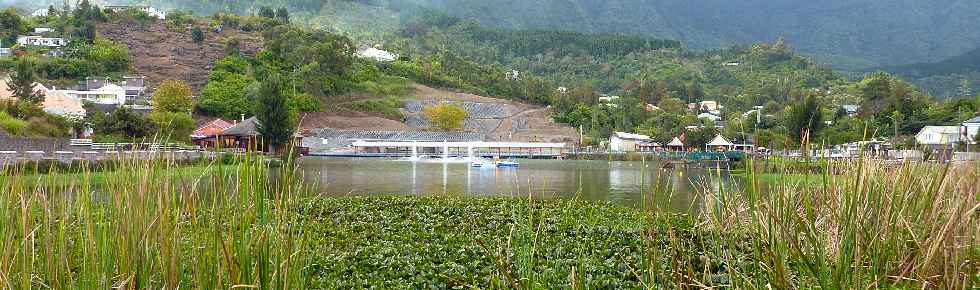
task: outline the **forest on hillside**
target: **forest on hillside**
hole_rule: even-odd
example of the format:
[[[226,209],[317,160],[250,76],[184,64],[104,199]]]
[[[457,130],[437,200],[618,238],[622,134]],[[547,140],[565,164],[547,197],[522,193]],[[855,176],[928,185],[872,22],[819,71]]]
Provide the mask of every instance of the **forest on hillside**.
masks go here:
[[[969,95],[974,92],[976,87],[980,85],[980,47],[966,53],[937,62],[885,67],[880,69],[892,72],[914,83],[931,94],[938,97],[951,97]]]

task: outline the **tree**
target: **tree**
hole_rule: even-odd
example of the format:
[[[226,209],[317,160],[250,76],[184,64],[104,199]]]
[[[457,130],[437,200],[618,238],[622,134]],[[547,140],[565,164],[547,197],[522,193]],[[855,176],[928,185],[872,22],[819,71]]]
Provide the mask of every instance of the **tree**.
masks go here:
[[[87,122],[92,123],[95,131],[96,135],[107,135],[124,137],[130,139],[141,138],[149,136],[154,129],[154,124],[148,119],[129,108],[124,106],[120,107],[109,114],[103,114],[90,105],[92,103],[86,103],[86,110],[89,114]]]
[[[15,8],[11,7],[0,11],[0,40],[8,46],[16,41],[17,36],[26,30],[26,26]]]
[[[83,40],[88,43],[91,43],[96,40],[98,34],[96,24],[92,21],[86,21],[82,26],[77,32],[78,38]]]
[[[275,18],[276,14],[274,10],[270,7],[266,6],[259,7],[259,11],[258,15],[262,17],[269,18]]]
[[[451,131],[460,129],[462,125],[463,121],[466,117],[467,113],[464,109],[457,105],[446,103],[427,107],[423,110],[425,115],[429,118],[434,126],[445,131]]]
[[[251,115],[253,106],[252,101],[246,93],[246,88],[255,81],[244,72],[238,73],[231,71],[221,69],[221,64],[230,61],[226,59],[218,61],[214,69],[209,77],[209,81],[202,91],[201,96],[197,105],[198,110],[206,114],[228,118],[237,118],[241,115]]]
[[[203,30],[198,27],[194,27],[192,30],[192,41],[197,44],[202,44],[205,38]]]
[[[34,85],[37,78],[32,59],[31,59],[25,57],[18,60],[16,66],[15,71],[11,78],[9,85],[14,96],[23,101],[33,104],[39,104],[44,101],[44,95],[39,91],[34,91]]]
[[[178,80],[166,80],[157,88],[153,95],[154,107],[153,111],[162,112],[174,112],[189,113],[194,105],[191,96],[191,88],[185,82]]]
[[[224,51],[226,56],[237,56],[241,54],[241,40],[237,37],[231,37],[226,40],[225,47],[225,51]]]
[[[257,131],[262,137],[264,144],[269,146],[270,151],[277,152],[277,148],[285,144],[290,141],[294,133],[294,114],[289,108],[288,103],[288,99],[283,90],[283,83],[278,74],[274,72],[269,74],[261,84],[256,93],[257,104],[255,110],[257,121]]]
[[[787,117],[786,125],[789,130],[789,135],[796,141],[801,141],[804,135],[814,136],[819,130],[823,128],[823,115],[822,110],[815,96],[806,96],[800,103],[790,108]]]
[[[265,54],[260,56],[267,66],[293,72],[293,79],[301,84],[303,91],[315,97],[323,97],[341,92],[345,87],[339,87],[336,80],[346,74],[353,63],[353,46],[349,38],[344,36],[321,31],[315,31],[311,32],[292,25],[280,25],[267,29],[263,35],[265,40]]]
[[[103,38],[97,38],[94,42],[86,58],[92,62],[101,64],[108,72],[121,72],[127,70],[131,61],[128,48],[125,44],[113,41]]]
[[[153,95],[154,106],[150,118],[157,126],[165,136],[172,140],[187,140],[194,129],[194,121],[190,114],[190,112],[194,105],[191,96],[191,90],[189,86],[182,81],[172,80],[166,80],[156,90]]]
[[[288,9],[284,7],[279,7],[275,12],[275,18],[277,19],[283,23],[289,23],[289,14]]]
[[[195,121],[189,113],[171,112],[152,112],[150,118],[156,125],[162,135],[161,136],[167,139],[177,141],[188,141],[195,128]]]
[[[658,102],[657,106],[666,112],[677,113],[685,108],[685,103],[681,100],[677,98],[671,97],[665,97]]]

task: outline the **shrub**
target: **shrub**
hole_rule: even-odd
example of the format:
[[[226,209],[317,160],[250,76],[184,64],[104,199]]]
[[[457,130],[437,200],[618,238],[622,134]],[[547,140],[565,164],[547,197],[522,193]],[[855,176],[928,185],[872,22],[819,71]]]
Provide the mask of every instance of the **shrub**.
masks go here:
[[[425,115],[429,118],[434,126],[442,130],[451,131],[460,129],[467,114],[467,113],[464,109],[457,105],[448,103],[441,104],[427,107],[424,110]]]
[[[28,122],[13,117],[4,111],[0,111],[0,128],[8,134],[10,135],[19,136],[25,134],[27,131]]]
[[[399,109],[404,106],[404,101],[402,98],[391,96],[378,99],[370,99],[351,102],[346,104],[347,107],[357,111],[379,113],[391,119],[402,119],[403,117]]]

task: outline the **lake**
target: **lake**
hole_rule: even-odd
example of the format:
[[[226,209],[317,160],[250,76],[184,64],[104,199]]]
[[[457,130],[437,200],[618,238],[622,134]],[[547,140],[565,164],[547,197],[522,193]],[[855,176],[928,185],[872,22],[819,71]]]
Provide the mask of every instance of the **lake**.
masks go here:
[[[521,159],[519,168],[474,168],[464,162],[447,163],[440,160],[408,161],[396,159],[372,158],[304,157],[299,162],[301,172],[309,184],[315,185],[322,194],[339,196],[348,195],[392,194],[405,195],[430,195],[435,194],[481,196],[527,196],[529,192],[535,197],[554,198],[576,198],[605,201],[627,206],[640,207],[645,199],[649,202],[653,186],[658,180],[665,193],[658,194],[662,209],[675,212],[687,212],[696,211],[700,208],[701,200],[695,197],[707,187],[714,188],[732,185],[733,179],[724,171],[720,172],[704,169],[662,169],[658,162],[597,161],[543,160]]]

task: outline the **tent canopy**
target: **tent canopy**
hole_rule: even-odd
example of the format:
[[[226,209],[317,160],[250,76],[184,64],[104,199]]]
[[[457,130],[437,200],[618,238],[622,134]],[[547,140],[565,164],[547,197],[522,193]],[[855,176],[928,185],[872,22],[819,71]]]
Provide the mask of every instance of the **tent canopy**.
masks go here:
[[[712,141],[707,144],[709,146],[734,146],[734,144],[728,140],[723,136],[719,134]]]

